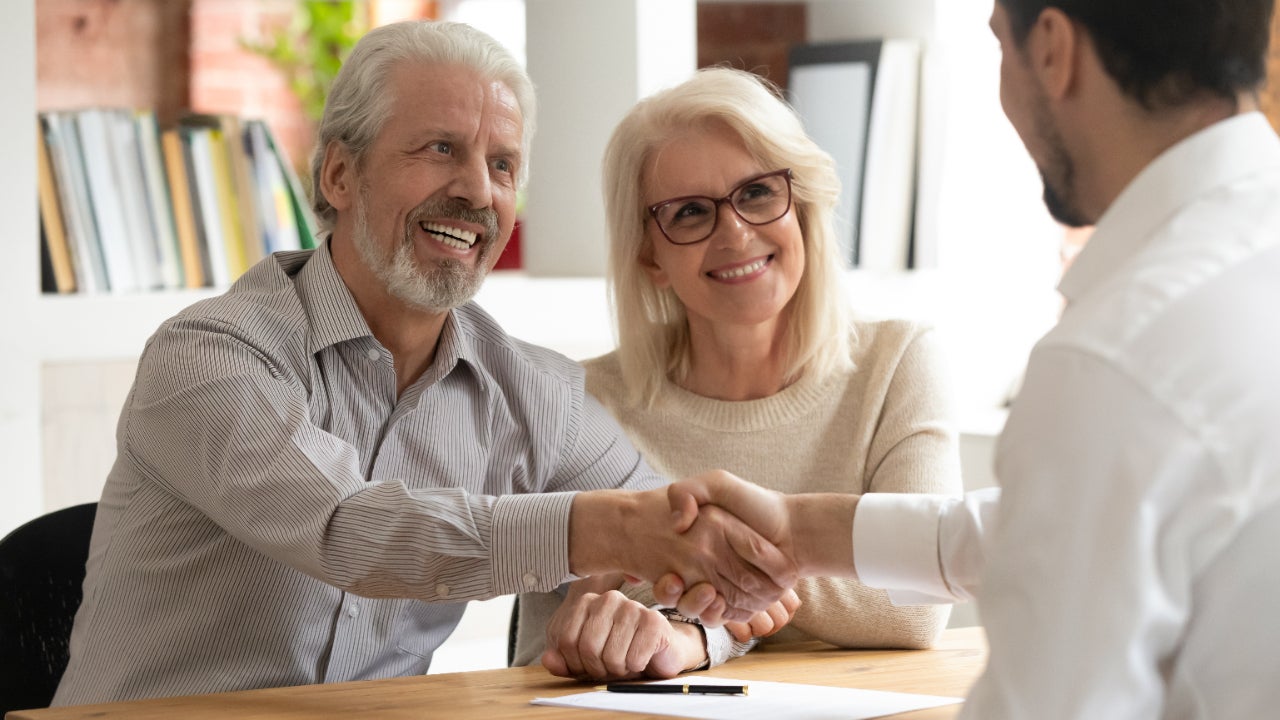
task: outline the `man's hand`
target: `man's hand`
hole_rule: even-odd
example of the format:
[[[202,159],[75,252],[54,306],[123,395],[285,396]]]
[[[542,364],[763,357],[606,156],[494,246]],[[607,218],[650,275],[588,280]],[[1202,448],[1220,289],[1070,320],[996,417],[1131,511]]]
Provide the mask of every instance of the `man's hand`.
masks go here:
[[[677,482],[667,487],[675,530],[682,531],[695,526],[703,514],[717,506],[728,511],[748,524],[789,557],[803,577],[819,575],[854,577],[852,527],[858,496],[843,494],[816,494],[784,495],[747,482],[721,471],[714,471]],[[739,620],[727,610],[729,604],[714,585],[671,573],[654,582],[654,596],[660,604],[676,607],[682,614],[700,618],[708,626]]]
[[[598,680],[628,679],[642,676],[671,677],[701,664],[706,658],[705,641],[701,630],[695,625],[671,622],[662,614],[628,598],[616,589],[598,593],[574,584],[564,602],[552,618],[547,629],[547,649],[540,660],[547,670],[557,676]]]
[[[598,491],[578,493],[571,508],[570,535],[570,569],[579,576],[618,571],[652,582],[670,572],[691,583],[708,582],[725,606],[720,615],[728,621],[745,621],[780,598],[799,578],[791,558],[758,532],[727,512],[711,506],[698,509],[676,529],[667,488],[643,492]]]

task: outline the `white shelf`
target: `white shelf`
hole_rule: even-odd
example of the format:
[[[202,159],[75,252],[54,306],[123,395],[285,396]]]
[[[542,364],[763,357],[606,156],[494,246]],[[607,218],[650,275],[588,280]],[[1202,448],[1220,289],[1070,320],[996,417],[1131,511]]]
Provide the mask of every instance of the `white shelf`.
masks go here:
[[[219,289],[192,290],[112,295],[42,295],[35,303],[35,321],[38,327],[52,329],[40,334],[36,351],[41,363],[86,361],[138,357],[146,340],[162,322],[194,302],[218,294]]]

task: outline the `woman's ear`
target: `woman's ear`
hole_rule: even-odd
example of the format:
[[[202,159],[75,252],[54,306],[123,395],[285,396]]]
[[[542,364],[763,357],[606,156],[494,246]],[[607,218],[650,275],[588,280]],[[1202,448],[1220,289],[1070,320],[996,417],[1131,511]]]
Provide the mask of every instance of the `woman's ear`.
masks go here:
[[[353,207],[357,182],[354,163],[346,146],[342,142],[332,141],[326,147],[322,168],[319,175],[320,187],[317,189],[335,210],[345,211]]]
[[[655,259],[652,241],[646,238],[640,251],[637,261],[642,270],[648,275],[652,284],[659,289],[666,289],[671,285],[668,276]]]

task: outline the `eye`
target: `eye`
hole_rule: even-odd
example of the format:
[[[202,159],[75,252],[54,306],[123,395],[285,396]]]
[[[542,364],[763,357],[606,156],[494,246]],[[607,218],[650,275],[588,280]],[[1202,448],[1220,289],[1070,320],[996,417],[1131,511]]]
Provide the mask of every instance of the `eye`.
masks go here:
[[[742,188],[739,193],[739,198],[746,201],[757,199],[767,198],[773,195],[775,191],[772,187],[763,183],[752,183]]]
[[[673,207],[671,214],[672,221],[691,220],[696,219],[708,213],[708,209],[706,203],[698,201],[691,201],[682,203]]]
[[[493,161],[493,166],[497,171],[508,174],[514,174],[514,163],[507,159],[500,158]]]
[[[447,155],[452,154],[452,144],[447,141],[434,141],[436,142],[429,143],[427,147],[434,152]]]

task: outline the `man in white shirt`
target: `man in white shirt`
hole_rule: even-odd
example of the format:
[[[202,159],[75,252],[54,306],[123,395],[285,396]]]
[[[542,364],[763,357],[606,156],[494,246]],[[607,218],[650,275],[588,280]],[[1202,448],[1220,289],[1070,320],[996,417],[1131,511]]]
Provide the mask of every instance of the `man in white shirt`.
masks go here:
[[[961,598],[976,590],[974,569],[984,567],[979,595],[991,649],[989,665],[964,706],[964,718],[1248,718],[1272,716],[1280,704],[1280,623],[1271,616],[1280,602],[1280,573],[1273,555],[1280,542],[1280,342],[1272,315],[1280,302],[1280,141],[1256,107],[1254,92],[1263,79],[1273,0],[1110,0],[997,0],[990,24],[1003,49],[1001,103],[1044,176],[1046,205],[1066,225],[1096,224],[1096,232],[1060,283],[1068,304],[1059,324],[1038,343],[997,449],[996,474],[1004,494],[954,501],[901,498],[777,497],[730,480],[681,486],[700,503],[715,499],[791,550],[805,574],[836,572],[926,595]],[[694,586],[679,604],[683,612],[696,612],[708,588]],[[677,487],[672,501],[688,503]]]

